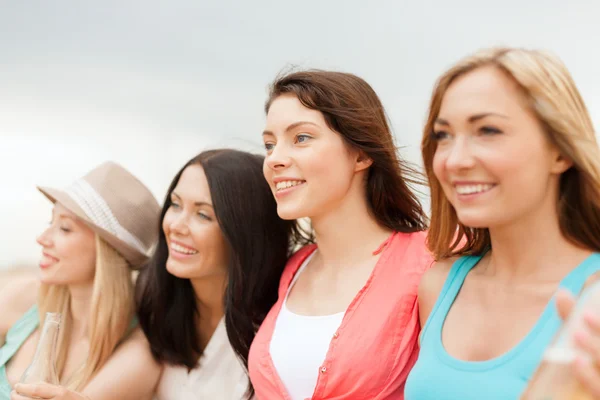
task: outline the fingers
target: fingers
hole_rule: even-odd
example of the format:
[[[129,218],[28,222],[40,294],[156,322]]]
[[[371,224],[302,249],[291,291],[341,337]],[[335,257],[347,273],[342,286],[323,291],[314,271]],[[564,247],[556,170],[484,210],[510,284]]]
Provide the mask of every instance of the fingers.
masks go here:
[[[560,319],[566,320],[572,311],[575,304],[575,300],[573,296],[567,290],[561,289],[556,293],[556,304],[558,315],[562,318]]]
[[[26,396],[25,399],[29,398],[52,399],[62,394],[64,390],[62,387],[48,384],[44,383],[38,384],[16,384],[15,389],[16,394],[22,396]],[[16,399],[20,399],[18,396]]]
[[[25,397],[19,394],[14,390],[10,392],[10,400],[31,400],[31,398],[27,397]]]
[[[587,392],[593,396],[593,398],[600,398],[600,373],[598,369],[591,360],[582,359],[578,359],[575,364],[575,373],[579,381],[583,386]]]

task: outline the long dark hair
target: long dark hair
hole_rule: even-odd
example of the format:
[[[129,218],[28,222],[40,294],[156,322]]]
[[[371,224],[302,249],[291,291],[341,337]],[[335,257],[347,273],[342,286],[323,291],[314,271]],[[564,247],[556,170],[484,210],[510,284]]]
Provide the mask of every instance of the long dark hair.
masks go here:
[[[227,243],[229,253],[228,282],[224,298],[226,331],[232,347],[247,368],[249,348],[258,328],[277,299],[279,281],[294,242],[301,241],[302,235],[295,222],[283,220],[278,217],[276,203],[262,171],[264,157],[236,150],[220,149],[201,153],[187,162],[174,178],[166,195],[161,215],[161,222],[171,204],[171,194],[185,169],[191,165],[201,165],[207,178],[216,217]],[[156,249],[146,268],[141,272],[136,284],[136,299],[139,322],[149,342],[153,356],[160,362],[192,369],[197,366],[198,360],[204,349],[200,346],[196,324],[198,316],[194,291],[189,280],[176,277],[167,271],[168,248],[164,232],[159,225],[159,241]],[[249,395],[254,393],[249,382]]]
[[[408,184],[419,185],[424,183],[422,175],[405,161],[399,158],[383,105],[372,87],[363,79],[348,73],[318,70],[294,71],[277,77],[271,86],[265,108],[267,114],[273,101],[280,95],[290,93],[296,96],[304,106],[322,113],[329,128],[340,134],[347,144],[368,156],[373,162],[369,169],[367,185],[367,196],[371,210],[378,223],[392,230],[403,232],[412,232],[426,230],[427,218],[416,195]]]

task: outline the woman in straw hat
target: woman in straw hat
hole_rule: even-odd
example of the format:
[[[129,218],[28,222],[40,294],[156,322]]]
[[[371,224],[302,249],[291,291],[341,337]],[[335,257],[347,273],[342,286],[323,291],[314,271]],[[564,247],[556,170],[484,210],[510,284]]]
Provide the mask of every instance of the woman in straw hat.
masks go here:
[[[10,395],[11,400],[25,399],[30,397],[48,399],[150,399],[153,387],[146,382],[159,374],[142,331],[135,329],[134,316],[134,294],[132,270],[143,265],[156,242],[156,229],[160,208],[150,191],[130,173],[115,163],[108,162],[99,166],[64,190],[41,187],[40,191],[54,203],[50,226],[36,239],[43,249],[40,265],[40,285],[37,303],[22,315],[15,317],[15,310],[22,310],[30,291],[24,288],[4,296],[0,303],[0,315],[12,325],[6,334],[6,343],[0,351],[0,399],[8,399],[11,386],[17,386]],[[62,312],[62,322],[57,349],[57,368],[61,386],[44,384],[32,385],[16,384],[31,360],[46,312]]]
[[[139,321],[150,343],[154,357],[165,366],[156,392],[158,400],[199,399],[239,400],[251,396],[252,392],[246,372],[249,348],[258,327],[277,298],[278,283],[290,251],[291,242],[302,239],[294,221],[285,221],[278,218],[275,201],[262,175],[262,166],[264,157],[236,150],[223,149],[203,152],[187,162],[174,178],[168,190],[161,215],[162,223],[158,245],[147,268],[139,275],[136,291]]]
[[[589,114],[572,78],[563,63],[554,56],[539,51],[503,48],[481,51],[462,60],[441,76],[434,89],[422,144],[424,163],[431,187],[432,207],[428,244],[439,262],[425,274],[419,289],[420,318],[423,328],[419,358],[407,381],[406,400],[517,399],[523,391],[562,322],[554,302],[567,307],[571,303],[565,293],[555,296],[559,288],[578,294],[600,269],[600,153]],[[573,365],[577,375],[595,397],[600,399],[600,373],[592,364],[600,365],[600,325],[598,315],[589,315],[589,332],[578,332],[578,344],[590,352],[591,360],[577,360]]]

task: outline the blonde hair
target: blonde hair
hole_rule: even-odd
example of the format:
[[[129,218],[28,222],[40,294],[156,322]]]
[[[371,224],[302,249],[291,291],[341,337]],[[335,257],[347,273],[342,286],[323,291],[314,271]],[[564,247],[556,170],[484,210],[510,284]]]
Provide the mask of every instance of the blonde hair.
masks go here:
[[[491,247],[489,232],[486,228],[471,228],[461,224],[453,207],[445,196],[440,184],[433,172],[432,165],[437,143],[431,137],[434,122],[438,116],[443,98],[450,85],[459,77],[484,66],[494,66],[516,82],[520,88],[527,105],[541,123],[549,140],[574,165],[563,173],[560,180],[558,208],[560,230],[567,239],[579,245],[600,252],[600,154],[591,120],[583,100],[567,68],[556,56],[541,51],[513,48],[493,48],[480,51],[460,61],[441,76],[434,87],[421,147],[424,164],[431,191],[431,221],[428,236],[428,246],[437,260],[458,255],[481,254]]]
[[[134,314],[134,291],[131,271],[127,262],[113,247],[96,235],[96,266],[88,328],[89,336],[89,352],[86,360],[76,372],[70,376],[63,376],[70,337],[71,320],[70,309],[70,294],[66,285],[42,285],[39,294],[39,314],[42,325],[46,312],[62,312],[62,323],[60,332],[57,356],[57,369],[62,385],[74,390],[81,390],[102,367],[113,353],[118,345],[128,333]]]

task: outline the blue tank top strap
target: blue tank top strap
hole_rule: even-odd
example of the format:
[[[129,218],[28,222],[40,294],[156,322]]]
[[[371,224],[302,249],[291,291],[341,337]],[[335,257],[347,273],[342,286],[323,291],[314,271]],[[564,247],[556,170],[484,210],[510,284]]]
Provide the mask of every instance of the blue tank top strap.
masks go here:
[[[0,400],[8,400],[10,395],[11,387],[8,381],[5,367],[7,363],[14,355],[23,344],[39,326],[38,305],[34,305],[11,327],[7,333],[5,343],[0,349]]]
[[[481,260],[482,256],[464,256],[457,259],[452,266],[436,302],[423,328],[421,338],[423,341],[431,325],[435,325],[434,322],[438,320],[438,315],[443,320],[451,307],[462,286],[465,279],[471,269]]]
[[[1,349],[0,347],[0,366],[5,365],[33,332],[38,328],[39,324],[38,305],[34,305],[11,327],[7,333],[5,343]]]
[[[560,287],[568,290],[576,296],[581,292],[588,278],[600,271],[600,253],[594,253],[588,257],[576,268],[567,275],[560,283]]]

